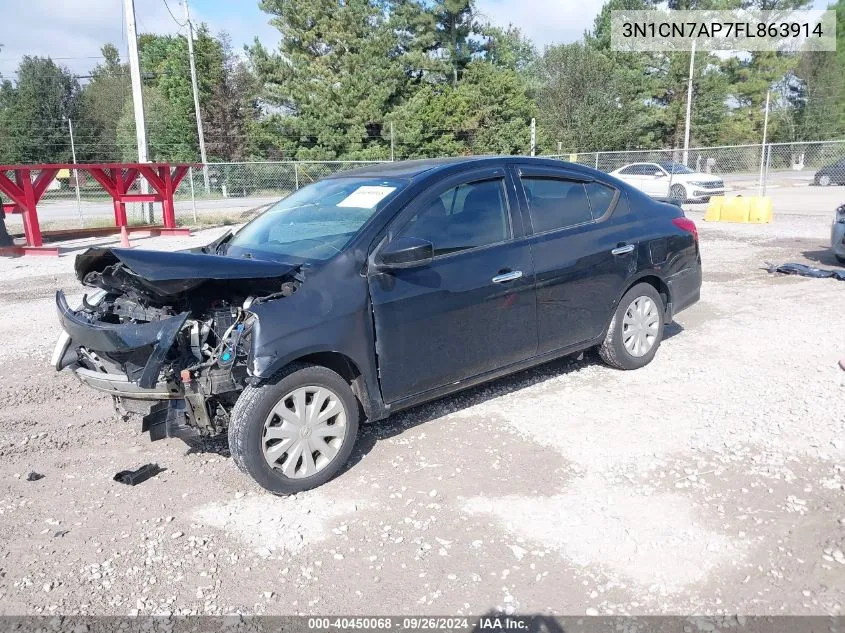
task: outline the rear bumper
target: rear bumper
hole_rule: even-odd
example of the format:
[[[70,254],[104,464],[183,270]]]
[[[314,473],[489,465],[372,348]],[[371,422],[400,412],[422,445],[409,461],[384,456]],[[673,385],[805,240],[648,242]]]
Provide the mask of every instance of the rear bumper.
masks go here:
[[[702,280],[702,270],[700,264],[684,270],[667,280],[672,306],[673,316],[697,302],[700,298],[700,292]]]

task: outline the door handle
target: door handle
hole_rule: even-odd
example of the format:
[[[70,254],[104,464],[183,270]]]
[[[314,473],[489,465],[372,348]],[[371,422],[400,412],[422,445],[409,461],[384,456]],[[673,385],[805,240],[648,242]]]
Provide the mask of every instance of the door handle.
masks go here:
[[[493,283],[505,283],[516,280],[522,277],[523,275],[522,271],[517,270],[497,275],[491,279]]]
[[[619,246],[611,250],[613,256],[625,254],[632,252],[635,248],[635,245],[631,244]]]

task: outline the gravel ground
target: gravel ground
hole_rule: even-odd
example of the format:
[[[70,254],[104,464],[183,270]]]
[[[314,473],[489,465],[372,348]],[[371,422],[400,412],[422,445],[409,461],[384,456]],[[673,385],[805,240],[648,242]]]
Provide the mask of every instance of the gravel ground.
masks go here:
[[[80,291],[72,275],[72,258],[0,260],[0,298],[5,316],[0,325],[0,504],[0,614],[159,614],[164,613],[479,614],[492,611],[551,614],[840,614],[845,596],[845,444],[841,395],[845,374],[835,365],[845,351],[842,335],[845,294],[841,281],[772,276],[760,269],[764,261],[834,264],[827,252],[829,217],[778,216],[772,226],[707,225],[693,212],[701,230],[705,277],[701,302],[678,316],[652,365],[633,373],[610,370],[591,357],[558,361],[364,427],[348,470],[321,489],[287,498],[270,497],[235,469],[224,441],[191,448],[176,439],[151,444],[136,426],[115,421],[110,403],[46,363],[58,330],[51,297],[58,287]],[[157,461],[166,471],[134,488],[112,481],[116,471]],[[136,245],[171,248],[212,238],[208,233],[188,240],[136,240]],[[28,482],[31,471],[45,476]]]

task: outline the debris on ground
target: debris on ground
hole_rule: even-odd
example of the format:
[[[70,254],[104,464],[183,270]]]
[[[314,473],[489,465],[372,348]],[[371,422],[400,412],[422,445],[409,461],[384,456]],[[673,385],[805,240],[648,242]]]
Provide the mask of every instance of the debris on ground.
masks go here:
[[[37,472],[32,471],[27,475],[26,480],[31,482],[40,480],[46,477],[42,474]]]
[[[778,273],[798,275],[815,278],[835,278],[845,282],[845,270],[823,269],[807,265],[796,263],[788,263],[777,265],[766,262],[766,270],[770,273]]]
[[[127,470],[118,472],[114,477],[114,480],[131,486],[135,486],[160,473],[167,469],[162,468],[156,463],[151,463],[140,467],[134,471]]]

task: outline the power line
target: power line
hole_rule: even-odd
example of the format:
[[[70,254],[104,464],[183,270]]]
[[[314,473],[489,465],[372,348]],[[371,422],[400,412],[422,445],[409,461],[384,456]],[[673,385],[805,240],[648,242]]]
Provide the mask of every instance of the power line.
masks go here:
[[[167,0],[163,0],[163,2],[168,12],[173,20],[177,25],[181,27],[185,27],[186,24],[178,21],[175,17],[170,8],[167,2]]]

